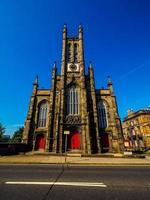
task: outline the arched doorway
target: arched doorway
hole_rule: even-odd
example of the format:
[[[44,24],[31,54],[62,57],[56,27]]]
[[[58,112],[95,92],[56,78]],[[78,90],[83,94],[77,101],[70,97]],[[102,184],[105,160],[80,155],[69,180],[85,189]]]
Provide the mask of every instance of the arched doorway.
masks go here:
[[[46,139],[45,141],[45,136],[43,134],[39,134],[38,136],[37,134],[36,140],[36,144],[35,149],[38,150],[44,150],[45,149]]]
[[[72,150],[76,150],[80,149],[80,134],[78,130],[75,130],[71,131],[71,132],[68,136],[68,149]]]

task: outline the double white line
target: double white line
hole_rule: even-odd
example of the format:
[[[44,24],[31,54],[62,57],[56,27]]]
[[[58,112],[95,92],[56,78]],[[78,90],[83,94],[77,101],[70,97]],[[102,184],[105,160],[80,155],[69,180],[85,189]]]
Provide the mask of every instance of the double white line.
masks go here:
[[[103,183],[102,183],[94,182],[96,183],[92,182],[94,183],[88,182],[5,182],[5,184],[16,185],[50,185],[65,186],[73,186],[88,187],[108,187]]]

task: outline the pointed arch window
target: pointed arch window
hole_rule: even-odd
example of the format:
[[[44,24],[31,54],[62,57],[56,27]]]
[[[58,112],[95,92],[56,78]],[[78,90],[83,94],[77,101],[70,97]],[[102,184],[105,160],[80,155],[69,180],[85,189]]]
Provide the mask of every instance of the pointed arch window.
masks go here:
[[[79,115],[79,111],[80,99],[79,101],[80,97],[79,88],[78,88],[74,86],[70,86],[72,87],[68,88],[67,95],[67,114],[70,115]]]
[[[107,111],[105,103],[103,101],[99,101],[98,104],[98,112],[99,124],[100,128],[107,128],[108,124],[107,115]]]
[[[75,42],[74,47],[74,62],[77,63],[78,61],[78,46]]]
[[[71,62],[71,46],[70,42],[67,46],[67,61],[70,62]]]
[[[46,127],[47,120],[48,108],[48,102],[46,101],[44,101],[39,104],[38,113],[38,127]]]

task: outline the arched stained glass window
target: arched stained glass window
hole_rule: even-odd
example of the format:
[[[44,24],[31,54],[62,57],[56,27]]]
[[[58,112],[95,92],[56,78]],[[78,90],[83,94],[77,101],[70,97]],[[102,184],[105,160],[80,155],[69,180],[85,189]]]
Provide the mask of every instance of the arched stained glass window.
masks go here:
[[[103,101],[99,101],[98,104],[98,112],[99,124],[100,128],[106,128],[108,126],[107,113],[106,106],[104,102]]]
[[[38,127],[46,127],[47,118],[48,108],[48,102],[46,101],[44,101],[39,104],[38,115]]]
[[[74,44],[74,62],[77,63],[78,61],[78,45],[76,44]]]
[[[78,115],[79,113],[79,103],[80,105],[79,99],[80,97],[79,88],[78,88],[74,86],[70,86],[72,87],[68,88],[67,95],[67,114],[72,115]]]

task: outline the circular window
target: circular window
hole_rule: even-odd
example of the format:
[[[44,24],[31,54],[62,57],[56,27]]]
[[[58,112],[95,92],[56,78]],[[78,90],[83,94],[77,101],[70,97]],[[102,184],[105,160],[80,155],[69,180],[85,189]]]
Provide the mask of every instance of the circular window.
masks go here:
[[[70,67],[71,72],[72,71],[76,71],[77,70],[77,66],[75,64],[71,64]]]

